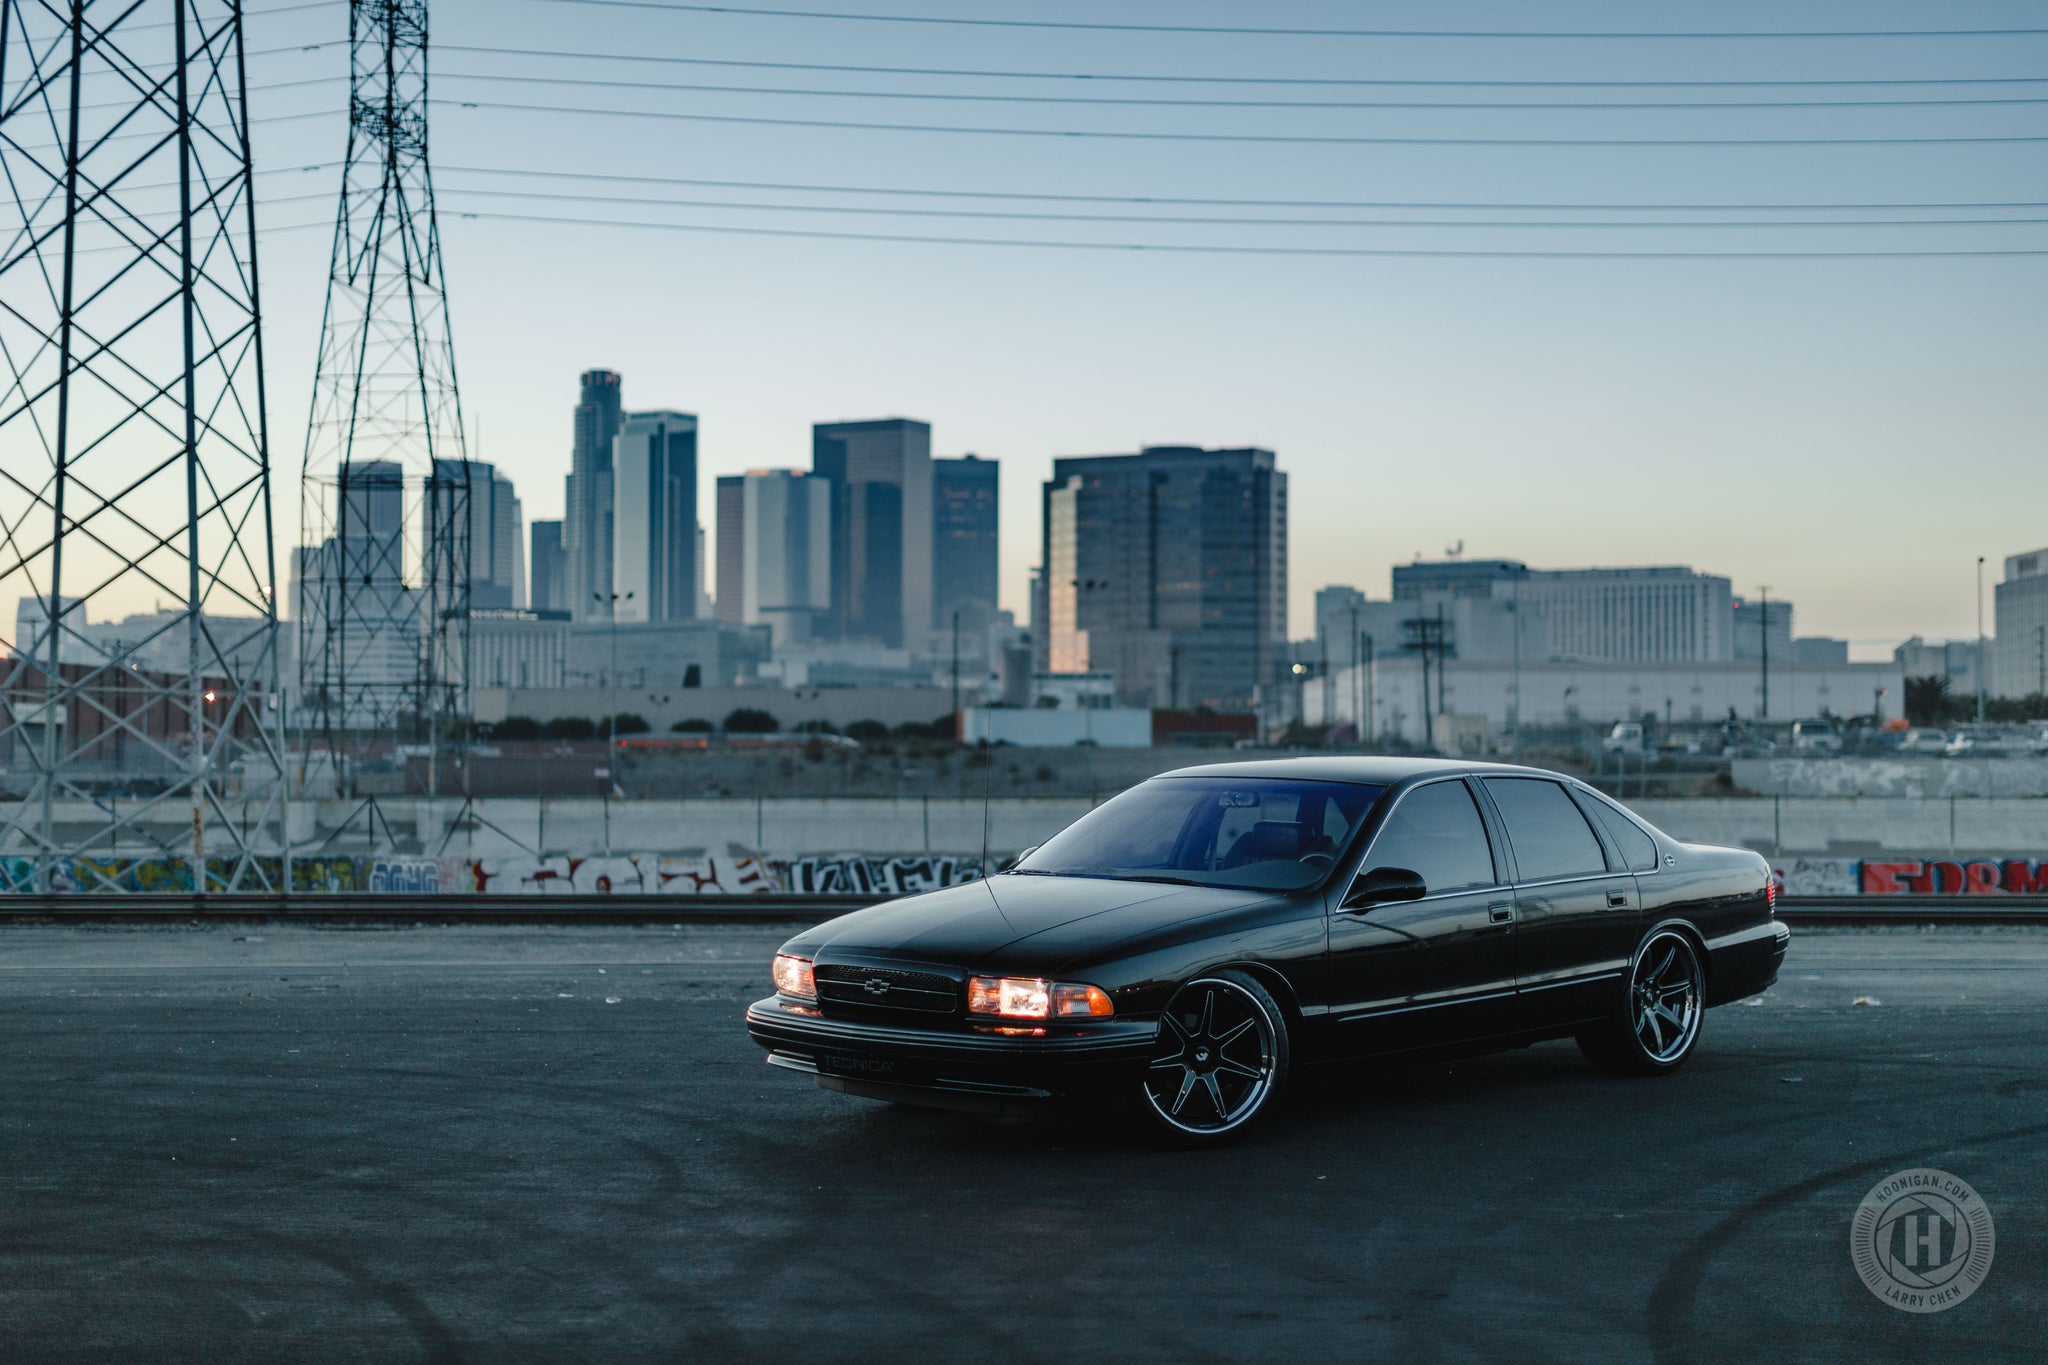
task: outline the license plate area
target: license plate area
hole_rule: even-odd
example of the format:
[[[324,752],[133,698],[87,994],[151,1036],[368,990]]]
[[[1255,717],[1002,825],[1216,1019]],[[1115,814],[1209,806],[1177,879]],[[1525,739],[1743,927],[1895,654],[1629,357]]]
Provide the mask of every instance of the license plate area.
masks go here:
[[[846,1079],[905,1085],[926,1085],[931,1083],[934,1074],[930,1068],[892,1058],[843,1054],[821,1053],[816,1057],[820,1074]]]

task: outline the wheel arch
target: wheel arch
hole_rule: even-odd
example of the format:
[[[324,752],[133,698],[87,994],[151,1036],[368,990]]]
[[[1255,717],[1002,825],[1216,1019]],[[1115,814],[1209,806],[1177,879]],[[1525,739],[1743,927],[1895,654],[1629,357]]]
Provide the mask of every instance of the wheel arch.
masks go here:
[[[1266,990],[1280,1007],[1290,1035],[1299,1039],[1303,1015],[1291,984],[1283,973],[1268,965],[1254,960],[1233,960],[1217,963],[1191,975],[1187,980],[1191,981],[1226,970],[1235,970],[1250,976]]]
[[[1712,958],[1703,933],[1690,921],[1678,916],[1671,916],[1654,923],[1644,930],[1630,963],[1631,975],[1640,955],[1642,946],[1659,933],[1667,931],[1677,932],[1691,943],[1701,967],[1703,999],[1710,995],[1713,971]]]

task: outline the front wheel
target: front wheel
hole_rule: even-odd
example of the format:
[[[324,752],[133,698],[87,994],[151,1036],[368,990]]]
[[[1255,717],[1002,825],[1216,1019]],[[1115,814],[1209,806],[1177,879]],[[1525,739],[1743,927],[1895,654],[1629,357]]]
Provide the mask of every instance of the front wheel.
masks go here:
[[[1225,970],[1187,982],[1176,992],[1162,1016],[1157,1048],[1142,1081],[1140,1108],[1167,1137],[1188,1145],[1212,1145],[1237,1137],[1272,1107],[1287,1078],[1290,1054],[1284,1015],[1270,993],[1246,972]]]
[[[1646,938],[1632,961],[1625,1000],[1619,1014],[1576,1035],[1583,1055],[1603,1069],[1619,1075],[1655,1075],[1673,1072],[1687,1059],[1696,1044],[1705,1008],[1704,970],[1698,950],[1689,936],[1674,929],[1661,929]]]

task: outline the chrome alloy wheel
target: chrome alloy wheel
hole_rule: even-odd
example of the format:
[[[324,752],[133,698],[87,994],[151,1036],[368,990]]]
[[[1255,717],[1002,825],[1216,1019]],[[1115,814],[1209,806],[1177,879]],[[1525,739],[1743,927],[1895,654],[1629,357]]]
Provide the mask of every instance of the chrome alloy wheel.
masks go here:
[[[1145,1100],[1157,1118],[1170,1129],[1192,1136],[1208,1136],[1232,1131],[1258,1114],[1272,1093],[1281,1064],[1280,1026],[1271,1004],[1236,981],[1221,977],[1197,979],[1180,988],[1162,1016],[1158,1052],[1148,1067],[1143,1086]]]
[[[1631,976],[1629,1001],[1630,1021],[1639,1046],[1650,1061],[1661,1066],[1673,1064],[1686,1055],[1699,1031],[1704,1006],[1703,975],[1696,949],[1682,933],[1666,932],[1652,936],[1638,955]]]

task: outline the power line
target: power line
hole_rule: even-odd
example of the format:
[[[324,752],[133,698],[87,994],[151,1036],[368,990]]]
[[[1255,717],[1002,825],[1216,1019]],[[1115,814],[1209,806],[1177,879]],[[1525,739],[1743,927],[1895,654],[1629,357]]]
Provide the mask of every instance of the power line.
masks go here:
[[[1035,29],[1260,36],[1462,39],[1607,40],[1723,40],[1849,39],[2034,36],[2048,33],[2048,29],[2027,27],[1848,30],[1724,31],[1607,31],[1296,28],[972,18],[838,12],[683,3],[672,0],[542,0],[546,2],[636,10],[719,14],[731,16],[1016,29]]]
[[[987,220],[1299,227],[1382,227],[1520,229],[1675,229],[1701,231],[1720,229],[1958,227],[2038,225],[2048,223],[2048,217],[1718,221],[1630,220],[1584,221],[1441,219],[1352,219],[1059,213],[778,203],[556,193],[443,186],[442,196],[728,210],[949,218]],[[264,201],[271,203],[326,196],[307,195]]]
[[[1915,77],[1870,79],[1658,80],[1518,80],[1341,78],[1061,72],[992,69],[889,66],[720,59],[612,52],[574,52],[472,45],[435,44],[438,52],[596,61],[842,73],[1097,82],[1416,88],[1580,88],[1588,89],[1861,87],[2044,84],[2048,77]]]
[[[1876,146],[1990,144],[2028,144],[2048,142],[2048,135],[1992,135],[1754,138],[1507,138],[1168,132],[988,127],[707,114],[672,111],[611,109],[504,102],[433,99],[429,104],[488,110],[768,126],[1027,137],[1225,143],[1337,145],[1616,147]]]
[[[772,190],[793,192],[1090,203],[1283,208],[1561,211],[1745,211],[1966,210],[2048,208],[2048,201],[1958,201],[1719,203],[1662,203],[1263,199],[1249,198],[1072,194],[1038,192],[956,190],[625,175],[512,168],[442,165],[437,169],[444,174],[469,174],[712,188]],[[312,167],[286,169],[323,169],[334,162]]]
[[[1562,251],[1489,249],[1371,248],[1088,242],[867,233],[828,230],[642,221],[463,211],[449,216],[475,220],[740,235],[860,241],[1145,253],[1326,257],[1398,257],[1543,259],[1866,259],[2048,256],[2048,249],[1813,250],[1809,251]]]
[[[436,80],[466,80],[531,85],[705,93],[900,100],[1055,105],[1276,109],[1441,110],[1682,110],[1754,110],[2008,106],[2048,104],[2048,96],[1986,96],[1913,99],[1833,99],[1764,101],[1417,101],[1271,100],[1194,98],[1165,98],[828,89],[566,78],[494,73],[440,72]]]

